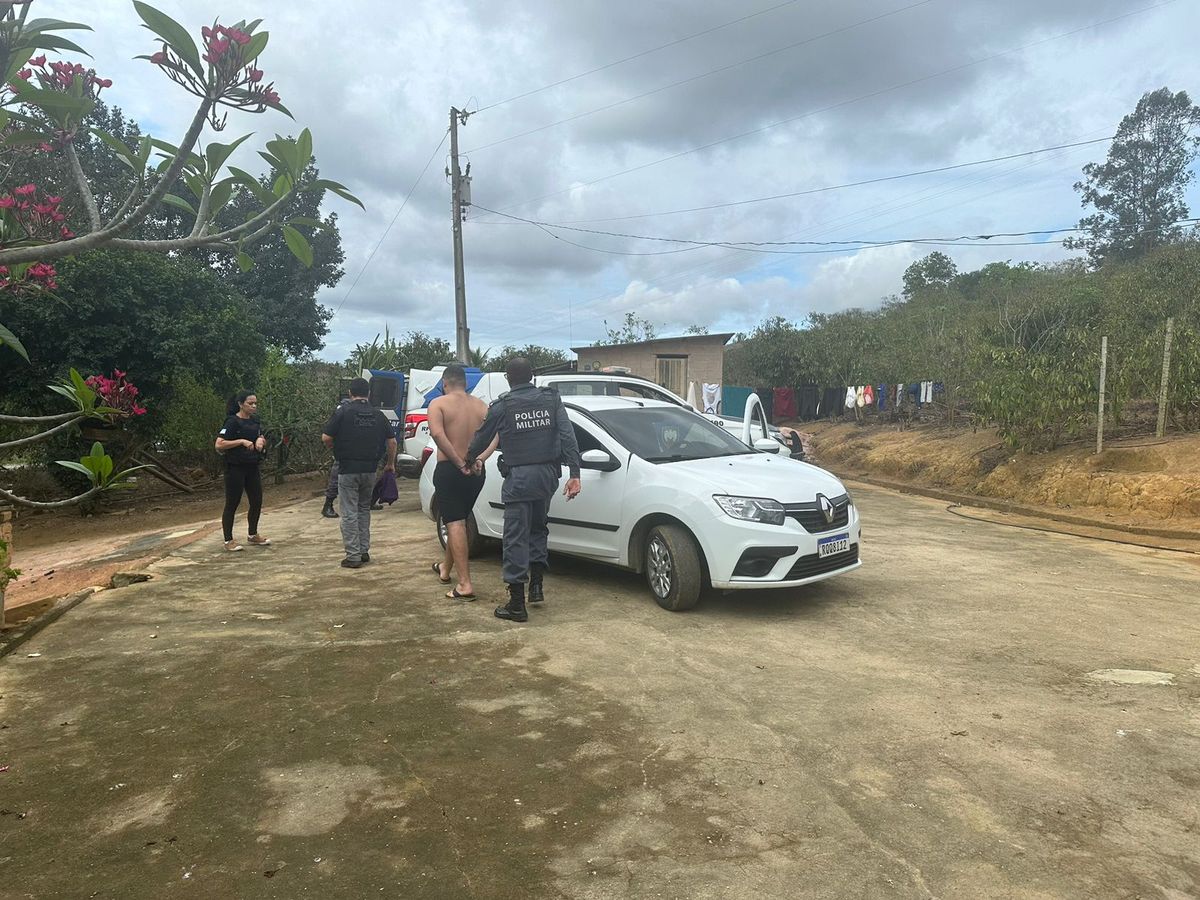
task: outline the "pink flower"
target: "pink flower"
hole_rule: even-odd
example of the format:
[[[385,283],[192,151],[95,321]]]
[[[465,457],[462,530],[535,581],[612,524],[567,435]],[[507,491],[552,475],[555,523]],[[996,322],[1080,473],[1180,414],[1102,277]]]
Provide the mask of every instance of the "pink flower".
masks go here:
[[[17,77],[22,80],[28,80],[32,74],[32,70],[27,68],[19,71]]]
[[[98,79],[96,83],[102,88],[107,88],[111,87],[113,83],[112,79],[106,79]]]
[[[248,80],[252,83],[258,83],[263,78],[264,72],[251,66],[248,72]]]
[[[53,148],[50,144],[46,143],[39,144],[39,149],[43,152],[52,152]]]
[[[68,240],[72,239],[76,237],[75,233],[70,230],[67,226],[63,225],[61,229],[60,236],[62,240]]]
[[[162,65],[166,59],[166,53],[160,51],[153,54],[150,58],[151,62],[156,65]]]
[[[47,57],[44,55],[40,55],[40,56],[33,58],[29,61],[29,64],[35,67],[43,67],[47,61]]]
[[[53,206],[57,206],[61,204],[64,198],[57,196],[48,196],[45,198],[45,202]]]
[[[30,196],[36,192],[36,185],[31,183],[14,189],[14,193],[19,196]]]
[[[269,104],[278,103],[280,99],[280,95],[272,89],[268,89],[265,91],[264,98],[265,102]]]
[[[13,197],[6,195],[0,198],[0,209],[12,208],[16,202]]]

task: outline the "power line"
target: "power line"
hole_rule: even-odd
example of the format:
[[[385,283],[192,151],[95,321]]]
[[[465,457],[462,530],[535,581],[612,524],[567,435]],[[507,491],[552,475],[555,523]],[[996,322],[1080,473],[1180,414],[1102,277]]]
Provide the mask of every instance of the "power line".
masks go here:
[[[379,249],[388,234],[398,219],[447,139],[449,132],[448,128],[410,188],[398,210],[392,218],[348,289],[333,314],[334,317],[339,313]]]
[[[826,186],[772,195],[686,208],[592,219],[568,220],[560,224],[591,224],[632,220],[729,208],[781,199],[787,199],[844,189],[882,183],[1005,161],[1056,151],[1112,141],[1114,136],[1100,138],[1058,145],[962,163]]]
[[[750,57],[682,79],[660,87],[635,95],[522,132],[487,143],[466,152],[471,153],[478,152],[605,111],[687,84],[802,46],[887,18],[930,3],[935,0],[919,0],[906,6],[880,14]]]
[[[770,7],[685,36],[577,74],[513,96],[473,111],[477,114],[504,105],[571,82],[657,52],[715,32],[739,23],[758,17],[795,4],[801,0],[787,0]]]
[[[818,241],[814,240],[760,241],[703,240],[613,232],[522,218],[480,207],[486,212],[503,216],[514,221],[534,226],[553,237],[564,240],[550,230],[561,230],[627,239],[689,245],[684,249],[697,249],[711,247],[752,252],[794,255],[837,252],[893,246],[900,244],[931,244],[943,246],[971,246],[985,240],[991,246],[1024,246],[1051,243],[1046,241],[1000,242],[996,238],[1032,237],[1081,232],[1087,230],[1076,226],[1008,232],[969,234],[947,237],[896,238],[883,240],[851,239]],[[573,244],[588,250],[626,255],[657,255],[645,253],[638,254]],[[795,246],[833,248],[801,251],[768,249]],[[1184,219],[1163,227],[1196,224],[1200,219]]]
[[[503,210],[509,210],[564,194],[585,187],[652,167],[729,142],[760,134],[777,127],[883,95],[966,69],[1000,58],[1153,10],[1176,2],[1176,0],[1162,0],[1157,3],[1039,40],[1004,50],[924,76],[841,101],[795,116],[773,122],[761,127],[722,138],[645,163],[601,176],[586,182],[576,183],[560,190],[505,206]]]

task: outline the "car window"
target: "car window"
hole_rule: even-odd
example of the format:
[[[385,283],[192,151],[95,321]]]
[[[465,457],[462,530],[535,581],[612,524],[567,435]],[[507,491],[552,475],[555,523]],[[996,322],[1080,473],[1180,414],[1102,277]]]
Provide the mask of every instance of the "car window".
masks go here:
[[[582,381],[565,381],[550,384],[561,396],[602,396],[606,394],[606,385],[600,382]]]
[[[661,463],[754,453],[754,451],[735,437],[692,411],[678,407],[653,406],[594,411],[593,417],[623,445],[635,454],[650,462]]]
[[[608,448],[602,445],[598,439],[594,437],[591,433],[581,428],[578,424],[572,423],[580,453],[596,449],[608,452]]]
[[[678,406],[678,401],[672,396],[652,386],[626,383],[621,383],[618,387],[617,395],[630,398],[659,400]]]

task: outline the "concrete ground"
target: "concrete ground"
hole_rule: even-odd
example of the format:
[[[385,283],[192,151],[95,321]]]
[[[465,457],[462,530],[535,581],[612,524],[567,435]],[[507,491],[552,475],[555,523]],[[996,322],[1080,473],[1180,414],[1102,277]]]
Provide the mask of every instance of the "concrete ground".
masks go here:
[[[154,581],[94,596],[0,662],[0,898],[321,897],[1187,898],[1200,895],[1200,558],[958,519],[934,501],[856,489],[866,525],[863,568],[806,590],[712,597],[684,615],[659,610],[637,576],[560,559],[548,584],[549,602],[520,627],[491,616],[500,594],[498,555],[477,563],[480,603],[447,601],[428,567],[438,548],[408,486],[400,505],[377,516],[373,564],[360,571],[340,570],[336,524],[318,518],[320,500],[269,513],[262,525],[275,547],[222,556],[214,534],[153,565]]]

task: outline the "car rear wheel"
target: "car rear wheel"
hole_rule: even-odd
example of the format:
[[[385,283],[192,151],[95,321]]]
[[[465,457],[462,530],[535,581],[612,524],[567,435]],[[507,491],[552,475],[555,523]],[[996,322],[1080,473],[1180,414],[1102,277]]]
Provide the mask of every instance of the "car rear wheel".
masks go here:
[[[703,564],[696,541],[683,526],[672,524],[664,524],[653,527],[647,536],[645,551],[645,570],[648,585],[658,604],[666,610],[681,611],[693,608],[699,600],[703,583]]]
[[[468,556],[473,559],[478,556],[483,546],[483,539],[479,534],[473,513],[468,516],[466,521]],[[448,532],[446,524],[439,511],[437,518],[437,530],[439,542],[442,548],[446,548],[448,540]]]

